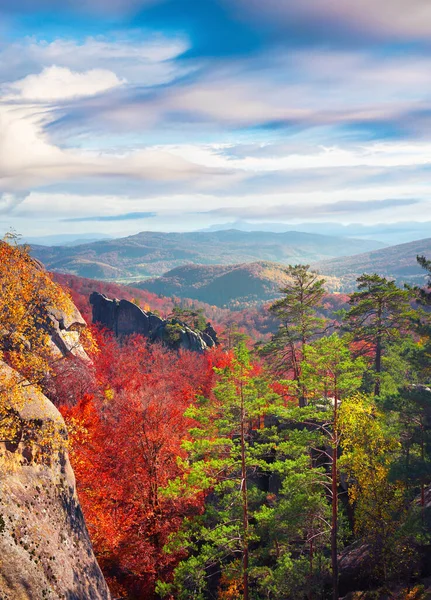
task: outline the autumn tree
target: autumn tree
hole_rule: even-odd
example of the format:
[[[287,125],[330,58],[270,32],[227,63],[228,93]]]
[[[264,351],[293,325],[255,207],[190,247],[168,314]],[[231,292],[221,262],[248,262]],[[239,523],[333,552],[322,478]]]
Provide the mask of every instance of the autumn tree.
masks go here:
[[[369,544],[375,579],[386,582],[412,560],[412,552],[409,546],[409,536],[405,535],[403,540],[403,526],[405,522],[407,507],[405,502],[403,486],[390,477],[391,466],[401,445],[386,424],[384,416],[373,401],[362,395],[356,394],[344,401],[340,407],[339,428],[343,452],[341,460],[343,468],[350,477],[349,498],[355,510],[354,531],[364,544]]]
[[[0,440],[14,439],[17,434],[16,411],[19,407],[21,385],[30,385],[39,386],[50,370],[53,357],[53,347],[50,335],[50,313],[55,310],[67,312],[70,308],[68,297],[53,281],[41,265],[32,259],[27,247],[18,245],[16,236],[8,235],[4,241],[0,241],[0,357],[12,370],[6,371],[4,367],[0,372]]]
[[[203,501],[199,495],[178,498],[174,501],[160,495],[160,489],[182,472],[177,461],[187,457],[180,444],[192,422],[183,414],[198,394],[209,394],[213,384],[213,365],[223,364],[226,356],[217,349],[204,355],[185,351],[173,352],[157,344],[150,347],[144,337],[136,336],[119,342],[110,335],[99,333],[98,342],[100,352],[93,357],[98,386],[91,396],[86,395],[74,406],[65,406],[61,409],[71,429],[72,450],[71,461],[76,474],[81,503],[97,557],[114,593],[132,598],[155,598],[154,583],[158,578],[167,579],[184,551],[168,555],[162,551],[169,535],[178,529],[184,517],[199,513]]]

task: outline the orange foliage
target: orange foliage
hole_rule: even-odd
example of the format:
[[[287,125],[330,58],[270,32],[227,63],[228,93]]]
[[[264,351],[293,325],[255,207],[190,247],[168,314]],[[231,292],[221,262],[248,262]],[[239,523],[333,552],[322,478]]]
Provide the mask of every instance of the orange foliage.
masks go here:
[[[159,578],[168,578],[181,555],[167,555],[162,551],[170,534],[178,529],[183,518],[202,509],[203,497],[168,499],[160,495],[159,489],[182,472],[176,459],[185,455],[180,445],[190,426],[190,421],[183,416],[185,410],[198,394],[210,395],[213,384],[213,365],[222,366],[229,358],[219,350],[201,355],[189,352],[174,353],[158,345],[148,346],[142,337],[133,337],[121,345],[109,335],[99,335],[98,345],[101,351],[94,357],[98,391],[94,396],[86,395],[73,407],[63,407],[62,411],[70,427],[73,449],[71,457],[76,476],[80,500],[96,553],[106,577],[118,595],[123,588],[131,598],[148,598],[153,598],[155,581]]]

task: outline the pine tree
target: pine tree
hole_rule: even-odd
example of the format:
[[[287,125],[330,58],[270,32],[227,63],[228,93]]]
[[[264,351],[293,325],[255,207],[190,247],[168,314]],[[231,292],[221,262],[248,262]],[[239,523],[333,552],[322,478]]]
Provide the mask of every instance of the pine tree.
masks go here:
[[[320,432],[303,426],[290,416],[290,411],[251,364],[244,345],[240,345],[230,366],[217,370],[219,379],[214,391],[214,399],[203,398],[186,413],[198,423],[184,444],[190,458],[184,464],[185,476],[171,483],[165,492],[175,497],[204,492],[206,496],[206,512],[184,522],[182,533],[173,538],[169,549],[186,548],[190,555],[176,569],[173,587],[160,583],[159,592],[166,595],[174,592],[175,598],[200,600],[217,593],[217,598],[267,598],[274,600],[300,596],[322,586],[327,567],[326,553],[330,531],[328,508],[322,477],[326,483],[323,466],[314,464],[311,447],[319,446]]]
[[[244,600],[249,600],[249,546],[253,533],[250,524],[250,478],[258,471],[260,458],[254,446],[255,431],[259,430],[265,411],[279,399],[262,379],[255,376],[245,344],[240,344],[235,351],[235,357],[231,364],[222,369],[216,369],[218,382],[214,389],[214,399],[202,398],[186,412],[187,416],[195,420],[198,425],[190,431],[190,439],[184,442],[184,447],[188,452],[190,468],[184,481],[178,480],[168,488],[168,493],[178,494],[203,492],[209,494],[205,514],[186,523],[184,533],[174,542],[188,548],[190,555],[189,559],[180,564],[176,572],[178,598],[203,598],[208,585],[208,573],[213,569],[217,572],[225,573],[226,565],[232,566],[232,562],[239,557],[240,561],[235,561],[238,587]]]
[[[286,268],[286,274],[292,279],[290,283],[280,290],[285,296],[271,305],[269,311],[279,319],[280,325],[277,333],[273,335],[270,343],[263,348],[263,353],[270,358],[272,370],[285,376],[291,374],[293,380],[299,383],[301,379],[301,362],[305,355],[307,345],[320,333],[324,330],[325,320],[317,316],[316,311],[324,295],[324,279],[320,279],[317,273],[308,271],[310,265],[297,265]],[[299,396],[300,405],[304,406],[306,402],[305,392]]]
[[[331,411],[330,419],[325,419],[322,423],[322,417],[318,412],[315,416],[316,426],[324,436],[328,437],[331,448],[330,454],[322,450],[326,454],[328,461],[327,465],[330,472],[330,494],[332,511],[331,524],[331,555],[333,599],[338,600],[338,491],[339,473],[338,464],[339,442],[338,412],[343,400],[359,388],[365,365],[361,359],[352,359],[348,345],[344,339],[334,334],[328,337],[324,337],[311,344],[307,350],[307,354],[301,365],[301,380],[302,388],[307,390],[310,409],[313,405]]]
[[[373,364],[374,394],[379,396],[381,388],[382,356],[389,344],[401,338],[403,330],[410,326],[411,308],[409,302],[410,292],[397,287],[394,282],[376,274],[371,275],[363,274],[357,279],[358,291],[351,295],[349,303],[352,307],[345,316],[345,326],[351,333],[354,340],[362,344],[361,351],[372,356]]]

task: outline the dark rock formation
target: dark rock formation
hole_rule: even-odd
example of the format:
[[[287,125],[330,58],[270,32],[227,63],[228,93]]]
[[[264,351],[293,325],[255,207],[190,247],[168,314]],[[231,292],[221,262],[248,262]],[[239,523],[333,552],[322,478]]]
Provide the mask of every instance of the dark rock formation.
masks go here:
[[[219,342],[217,334],[210,322],[207,322],[206,327],[203,333],[203,335],[210,337],[215,344],[217,345]]]
[[[93,314],[93,323],[99,323],[111,330],[119,337],[134,334],[142,334],[153,342],[160,341],[175,349],[181,348],[199,352],[203,352],[217,343],[217,334],[209,322],[204,332],[194,331],[183,322],[177,319],[165,320],[153,313],[144,311],[133,303],[126,300],[109,299],[101,293],[93,292],[90,296]]]
[[[5,600],[110,600],[110,594],[94,555],[76,492],[74,475],[68,459],[66,427],[60,414],[54,406],[44,395],[28,384],[19,386],[19,394],[14,395],[14,413],[18,423],[18,432],[14,440],[0,442],[0,599]],[[0,379],[5,382],[17,374],[0,361]]]

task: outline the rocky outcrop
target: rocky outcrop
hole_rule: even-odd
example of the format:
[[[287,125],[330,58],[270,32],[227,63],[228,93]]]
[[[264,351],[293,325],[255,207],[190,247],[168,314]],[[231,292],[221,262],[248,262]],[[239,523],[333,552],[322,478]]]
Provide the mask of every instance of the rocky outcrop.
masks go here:
[[[46,327],[51,339],[51,347],[54,355],[63,356],[71,354],[89,362],[89,359],[80,341],[81,332],[86,328],[86,323],[78,310],[72,302],[68,302],[67,310],[59,310],[52,308],[48,308],[47,316]]]
[[[11,407],[16,424],[13,439],[1,440],[0,446],[0,599],[8,600],[109,600],[110,594],[94,555],[76,492],[74,475],[68,459],[66,427],[60,414],[51,402],[41,393],[24,382],[13,395]],[[0,377],[3,383],[11,381],[17,374],[4,364],[0,363]]]
[[[100,293],[94,292],[90,295],[90,302],[92,306],[93,322],[101,324],[115,333],[118,337],[134,334],[142,334],[153,342],[160,341],[173,348],[179,348],[202,352],[213,346],[217,343],[216,332],[208,322],[205,332],[194,331],[183,322],[177,319],[165,320],[153,313],[144,311],[132,302],[125,300],[110,299]]]
[[[62,309],[46,306],[44,317],[41,321],[40,325],[49,335],[52,354],[56,357],[73,355],[82,359],[87,362],[91,362],[80,341],[80,333],[88,326],[77,308],[71,300],[59,286],[58,293],[61,297],[61,301]],[[33,257],[32,262],[35,271],[45,271],[44,265]]]

